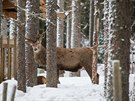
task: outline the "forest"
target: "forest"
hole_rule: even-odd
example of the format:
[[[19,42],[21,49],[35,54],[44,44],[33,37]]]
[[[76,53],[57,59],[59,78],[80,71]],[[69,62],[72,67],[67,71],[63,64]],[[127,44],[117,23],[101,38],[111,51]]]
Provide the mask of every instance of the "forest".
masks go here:
[[[0,101],[135,101],[135,0],[0,0]]]

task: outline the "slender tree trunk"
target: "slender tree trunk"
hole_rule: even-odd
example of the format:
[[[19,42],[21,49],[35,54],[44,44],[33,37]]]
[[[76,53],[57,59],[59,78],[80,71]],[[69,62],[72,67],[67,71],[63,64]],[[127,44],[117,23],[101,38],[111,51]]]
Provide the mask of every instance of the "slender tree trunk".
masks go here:
[[[19,22],[17,28],[17,50],[18,48],[17,53],[17,77],[18,85],[18,89],[23,91],[26,92],[26,80],[25,65],[25,12],[23,11],[19,8],[17,8],[17,19]],[[25,0],[21,1],[23,0],[18,0],[17,5],[22,8],[25,8],[26,1]]]
[[[0,38],[1,38],[1,22],[2,22],[2,0],[0,0]],[[1,72],[0,72],[0,84],[3,80]],[[2,71],[2,69],[0,69],[0,71]],[[0,56],[0,59],[2,56]],[[2,53],[1,50],[0,51]],[[2,64],[2,63],[0,62]],[[2,54],[1,54],[2,55]],[[1,67],[1,66],[0,67]]]
[[[104,20],[103,26],[104,24],[104,38],[105,52],[105,56],[104,65],[105,63],[104,72],[104,96],[106,99],[107,91],[107,74],[108,68],[107,70],[108,66],[108,18],[109,14],[108,16],[109,12],[109,7],[108,0],[104,0],[104,18],[103,22]]]
[[[71,48],[71,12],[69,12],[69,14],[67,16],[66,22],[67,20],[66,25],[66,48]],[[73,1],[69,0],[68,0],[66,8],[68,8],[65,10],[71,10],[71,2]]]
[[[64,43],[63,45],[63,41],[64,37],[63,38],[64,32],[64,20],[58,17],[57,18],[57,47],[63,47]],[[60,7],[58,11],[60,12],[64,11],[64,0],[57,0],[57,5]]]
[[[67,28],[66,35],[66,48],[71,48],[71,14],[70,12],[67,16],[67,27],[66,30]]]
[[[135,101],[135,74],[134,72],[134,77],[133,90],[132,101]]]
[[[7,20],[6,18],[3,18],[1,24],[1,35],[3,35],[3,37],[7,38],[8,31]]]
[[[11,18],[10,17],[10,21],[9,32],[10,38],[13,39],[16,34],[17,36],[17,29],[16,22]]]
[[[135,1],[131,1],[132,9],[132,17],[133,15],[132,24],[132,28],[131,26],[132,30],[132,31],[134,34],[135,30]],[[134,75],[134,79],[133,88],[133,92],[132,99],[130,100],[135,101],[135,71],[133,71]],[[135,34],[132,35],[133,40],[135,41]],[[133,69],[135,68],[133,67],[132,67]],[[134,65],[133,62],[132,64]],[[133,46],[132,45],[132,47],[133,47]],[[134,59],[134,56],[133,57]]]
[[[135,71],[132,73],[134,73],[134,77],[133,82],[134,80],[133,85],[133,89],[132,92],[133,90],[132,97],[131,101],[135,101]],[[135,18],[135,1],[132,1],[132,5],[133,9],[132,7],[132,14],[134,15],[131,15]],[[132,24],[132,28],[133,32],[135,32],[134,27],[135,29],[135,19],[132,20],[133,21]],[[135,35],[132,36],[134,41],[135,41]],[[132,47],[133,47],[133,46],[132,45]],[[134,59],[134,56],[133,57]]]
[[[59,17],[57,17],[57,47],[62,47],[63,49],[64,45],[64,20]],[[65,11],[64,10],[64,0],[57,0],[57,5],[60,7],[58,11],[61,12]],[[65,74],[61,74],[59,75],[63,77],[64,75]],[[60,72],[64,72],[64,70],[60,70]]]
[[[108,63],[109,61],[108,70],[108,86],[107,84],[108,93],[107,100],[112,101],[113,99],[113,95],[112,72],[112,63],[111,65],[110,61],[115,60],[120,60],[121,71],[122,71],[121,77],[122,83],[122,101],[129,101],[129,74],[130,62],[129,64],[130,58],[129,60],[130,54],[130,37],[131,31],[130,33],[131,23],[130,0],[126,0],[122,1],[118,0],[113,0],[109,1],[109,35],[109,52]]]
[[[89,20],[89,46],[93,46],[93,40],[94,26],[94,0],[90,0],[90,7]]]
[[[34,41],[37,41],[37,34],[39,34],[39,18],[38,20],[39,12],[39,0],[27,0],[26,5],[26,38],[30,39]],[[34,60],[34,56],[32,48],[30,45],[26,44],[26,52],[25,50],[26,54],[26,72],[27,86],[31,86],[31,87],[37,84],[37,70],[36,65]]]
[[[17,30],[17,26],[15,25],[17,25],[15,21],[14,21],[11,17],[9,21],[10,21],[9,29],[9,33],[10,39],[12,39],[16,40]],[[15,68],[17,67],[13,65],[16,65],[13,61],[15,61],[16,55],[13,53],[16,53],[15,47],[14,50],[12,47],[11,52],[11,60],[14,60],[11,62],[11,77],[14,77],[16,80],[16,76],[14,75],[18,74],[14,71],[17,70]]]
[[[71,33],[71,48],[75,47],[79,47],[80,45],[80,36],[81,38],[80,33],[81,35],[80,30],[80,21],[79,23],[80,19],[79,17],[80,13],[80,7],[79,9],[80,5],[80,0],[72,0],[72,20],[71,24],[72,22]]]
[[[57,73],[56,54],[56,24],[57,26],[56,20],[57,16],[55,10],[57,10],[57,0],[47,0],[46,3],[46,14],[47,22],[46,20],[47,27],[46,34],[47,40],[47,44],[46,49],[47,47],[46,53],[47,51],[47,58],[46,56],[47,60],[46,59],[47,66],[47,77],[48,81],[46,85],[48,87],[57,87],[57,80],[58,76]]]
[[[0,36],[1,34],[1,28],[2,16],[2,7],[3,9],[2,4],[2,0],[0,0]]]
[[[104,31],[103,32],[104,27],[103,23],[104,13],[104,0],[99,0],[99,31],[100,35],[103,35]]]
[[[79,17],[80,13],[80,0],[72,0],[72,16],[71,14],[72,18],[71,25],[72,23],[71,28],[71,48],[78,47],[80,47],[81,34],[80,27],[80,21],[79,23],[80,19],[80,15]],[[79,72],[71,72],[70,76],[80,76],[80,70],[77,71]]]
[[[94,4],[95,2],[95,8],[94,12],[95,10],[94,15],[95,13],[94,18],[94,27],[93,40],[93,45],[96,46],[96,51],[93,52],[93,57],[92,70],[92,79],[93,83],[96,83],[96,85],[98,80],[97,79],[97,67],[98,53],[98,41],[99,37],[98,39],[99,29],[99,2],[96,0],[95,0]]]

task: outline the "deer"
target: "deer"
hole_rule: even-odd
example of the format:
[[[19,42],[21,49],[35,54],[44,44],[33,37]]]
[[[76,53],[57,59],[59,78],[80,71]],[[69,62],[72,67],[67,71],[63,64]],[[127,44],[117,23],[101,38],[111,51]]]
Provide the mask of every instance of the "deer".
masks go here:
[[[94,51],[96,50],[97,46],[92,46],[94,47],[85,47],[69,48],[61,48],[57,47],[56,50],[57,62],[56,60],[58,71],[61,70],[69,71],[74,72],[76,72],[83,67],[84,67],[84,68],[88,74],[90,78],[90,79],[92,79],[92,64]],[[34,59],[36,63],[40,66],[41,66],[45,67],[46,65],[46,48],[42,45],[40,40],[34,41],[31,40],[27,38],[24,40],[31,46],[32,46],[34,54]],[[99,75],[97,72],[97,81],[95,82],[94,83],[97,84],[99,83]],[[92,83],[94,82],[91,80],[92,81]],[[58,78],[59,80],[59,77]]]
[[[46,84],[47,83],[47,79],[43,76],[37,76],[37,83],[38,85],[42,84]]]

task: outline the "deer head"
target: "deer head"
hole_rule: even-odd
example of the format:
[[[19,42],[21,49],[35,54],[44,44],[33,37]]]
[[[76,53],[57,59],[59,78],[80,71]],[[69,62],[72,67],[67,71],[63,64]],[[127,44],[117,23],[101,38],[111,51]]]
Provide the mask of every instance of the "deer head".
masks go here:
[[[34,41],[25,37],[25,42],[29,44],[31,46],[32,46],[34,52],[38,52],[42,47],[43,49],[42,42],[43,37],[44,38],[43,34],[44,36],[44,33],[40,34],[37,34],[37,36],[36,41]]]

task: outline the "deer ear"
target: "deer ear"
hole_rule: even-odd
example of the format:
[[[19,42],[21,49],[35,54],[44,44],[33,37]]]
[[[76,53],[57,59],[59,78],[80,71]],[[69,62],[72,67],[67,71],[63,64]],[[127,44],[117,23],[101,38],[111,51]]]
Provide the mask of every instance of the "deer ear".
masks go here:
[[[32,45],[31,44],[27,39],[26,40],[25,38],[25,43]]]
[[[27,39],[25,39],[25,43],[26,43],[32,46],[34,45],[34,42],[31,41]]]

